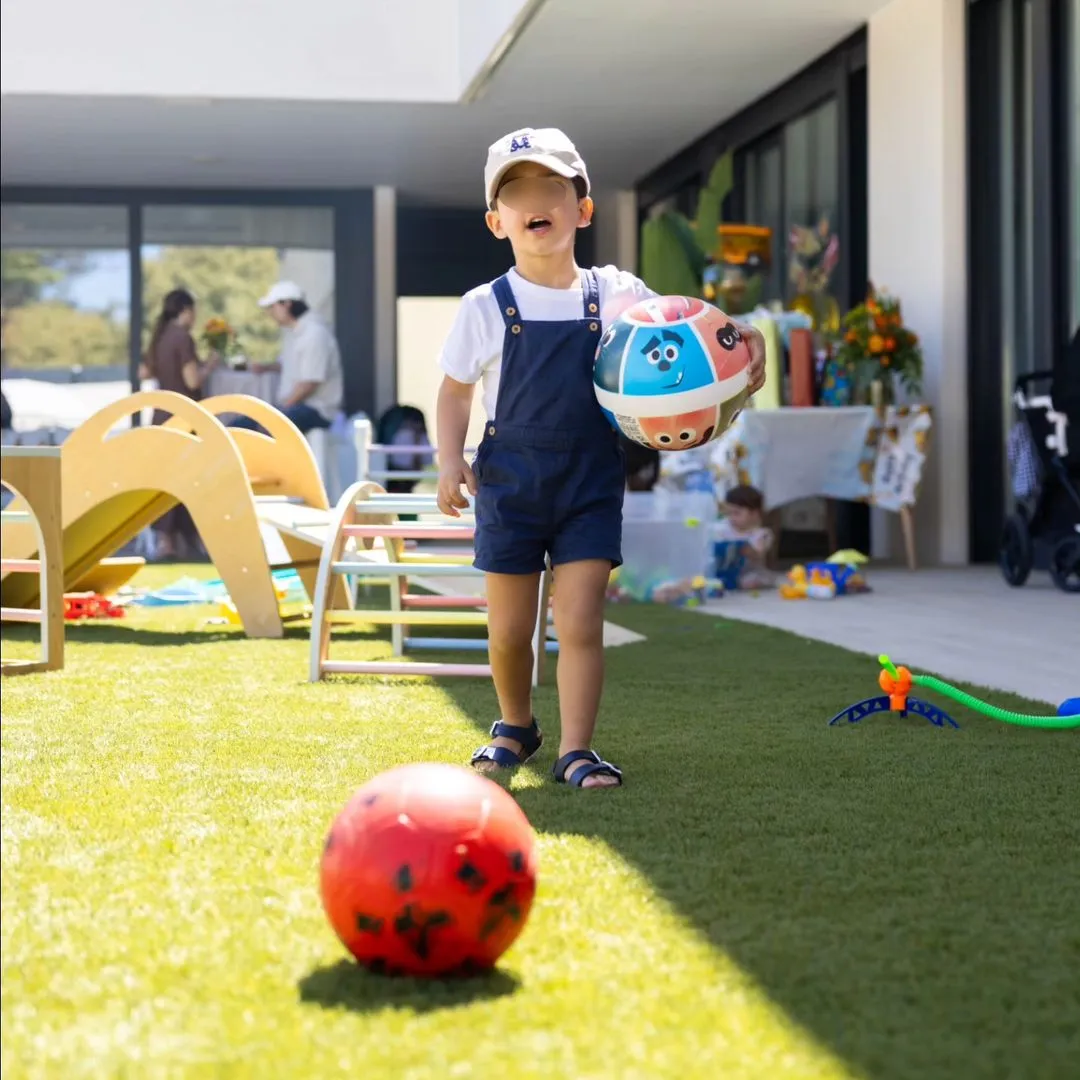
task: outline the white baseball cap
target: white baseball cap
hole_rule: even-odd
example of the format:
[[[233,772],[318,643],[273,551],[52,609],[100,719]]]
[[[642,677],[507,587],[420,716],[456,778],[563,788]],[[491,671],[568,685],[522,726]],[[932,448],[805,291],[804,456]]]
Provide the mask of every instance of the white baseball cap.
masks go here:
[[[522,162],[535,162],[568,179],[581,178],[588,194],[590,186],[585,164],[571,140],[561,130],[554,128],[523,128],[506,135],[489,147],[485,171],[485,194],[487,207],[492,208],[502,177],[508,169]]]
[[[260,307],[267,308],[279,302],[288,301],[306,301],[305,293],[299,285],[291,281],[279,281],[271,287],[267,294],[258,301]]]

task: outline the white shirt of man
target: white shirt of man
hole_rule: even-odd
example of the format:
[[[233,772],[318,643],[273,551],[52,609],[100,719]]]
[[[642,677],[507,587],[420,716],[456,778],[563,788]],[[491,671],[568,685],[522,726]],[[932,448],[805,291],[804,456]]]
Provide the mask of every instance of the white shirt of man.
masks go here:
[[[486,283],[465,294],[439,359],[439,368],[454,380],[468,384],[482,383],[482,401],[487,421],[494,420],[505,333],[505,322],[491,283]],[[568,289],[553,289],[528,282],[512,268],[507,276],[523,321],[570,321],[583,318],[584,298],[580,281]],[[598,283],[602,329],[632,302],[657,295],[636,276],[611,265],[592,268]]]
[[[343,401],[343,380],[341,359],[338,344],[329,326],[315,312],[307,311],[299,318],[294,326],[284,331],[280,357],[281,375],[278,393],[279,402],[287,401],[297,385],[306,382],[317,383],[316,387],[303,402],[332,422]]]

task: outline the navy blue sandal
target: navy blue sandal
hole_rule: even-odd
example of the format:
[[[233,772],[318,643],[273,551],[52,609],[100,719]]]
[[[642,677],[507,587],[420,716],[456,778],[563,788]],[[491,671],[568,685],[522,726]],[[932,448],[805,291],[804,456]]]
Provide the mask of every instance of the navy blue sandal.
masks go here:
[[[489,761],[502,768],[515,768],[528,762],[536,755],[543,743],[543,736],[534,717],[531,725],[527,728],[507,724],[501,720],[494,723],[490,731],[491,737],[512,739],[521,743],[521,751],[517,752],[502,746],[487,745],[476,750],[469,761],[475,767],[478,763]]]
[[[617,779],[618,785],[606,785],[610,787],[623,786],[622,771],[611,763],[604,760],[592,750],[574,750],[557,760],[552,770],[555,780],[560,783],[567,783],[573,786],[582,787],[585,778],[595,775],[607,775]],[[567,774],[575,763],[583,760],[589,763],[575,769],[567,780]]]

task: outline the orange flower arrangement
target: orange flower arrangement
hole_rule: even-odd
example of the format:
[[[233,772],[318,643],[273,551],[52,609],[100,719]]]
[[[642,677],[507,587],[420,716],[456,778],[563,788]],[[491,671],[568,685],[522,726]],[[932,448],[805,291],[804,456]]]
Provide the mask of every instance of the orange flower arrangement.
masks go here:
[[[223,359],[228,360],[239,353],[239,342],[235,331],[225,319],[215,315],[207,321],[202,331],[202,339],[206,346],[220,354]]]
[[[900,301],[884,292],[879,293],[871,286],[865,301],[848,312],[843,319],[835,359],[841,365],[849,369],[859,381],[871,382],[878,378],[889,391],[895,377],[910,393],[917,394],[921,389],[923,359],[917,336],[903,325]]]

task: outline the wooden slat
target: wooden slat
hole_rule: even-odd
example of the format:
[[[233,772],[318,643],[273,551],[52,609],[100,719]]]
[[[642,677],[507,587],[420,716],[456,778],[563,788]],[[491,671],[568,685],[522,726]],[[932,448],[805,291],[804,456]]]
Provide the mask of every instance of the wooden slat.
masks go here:
[[[492,670],[490,665],[457,664],[446,663],[392,662],[363,662],[331,661],[322,662],[321,668],[322,674],[370,674],[438,677],[442,676],[491,677]]]
[[[377,625],[402,625],[483,626],[487,625],[488,617],[486,612],[409,610],[405,611],[380,611],[357,609],[345,611],[334,611],[326,613],[326,620],[334,624],[344,624],[367,623]]]
[[[429,479],[434,480],[438,475],[437,469],[423,471],[411,470],[369,470],[366,475],[366,479],[378,481],[385,480],[404,480],[421,481]]]
[[[343,527],[342,533],[350,537],[374,539],[379,538],[392,538],[410,540],[472,539],[475,531],[473,526],[426,525],[404,522],[400,524],[388,525],[351,525]]]
[[[486,597],[478,597],[459,595],[450,595],[406,594],[402,597],[405,608],[476,607],[486,607],[488,602]]]
[[[42,623],[42,611],[38,609],[10,607],[2,607],[0,610],[0,621],[27,623]]]
[[[408,576],[475,576],[481,573],[470,566],[456,563],[411,563],[367,562],[359,561],[334,562],[330,568],[333,574],[369,577],[376,575],[389,576],[393,575]]]

